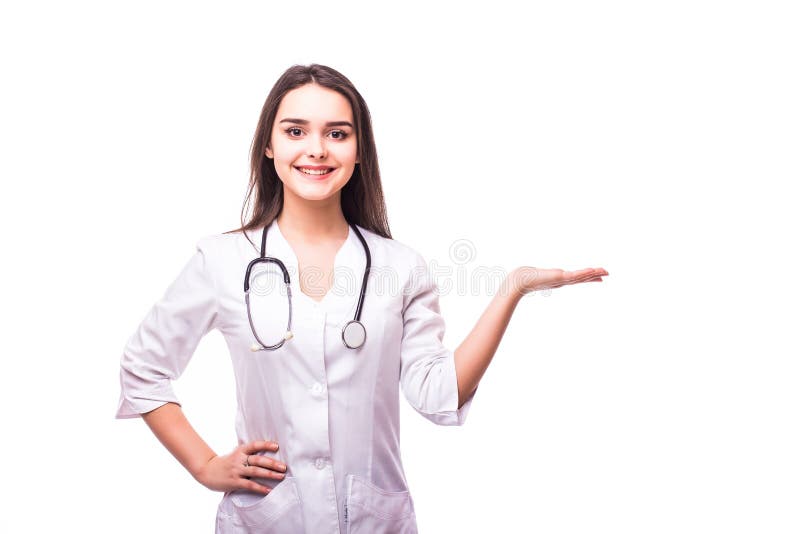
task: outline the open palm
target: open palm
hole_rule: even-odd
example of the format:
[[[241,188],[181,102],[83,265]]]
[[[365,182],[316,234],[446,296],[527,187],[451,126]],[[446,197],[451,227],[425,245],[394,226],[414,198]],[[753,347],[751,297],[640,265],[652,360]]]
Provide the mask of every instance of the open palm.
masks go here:
[[[533,291],[555,288],[567,285],[589,282],[600,282],[609,274],[604,268],[588,268],[575,271],[567,271],[560,269],[547,269],[526,266],[515,269],[511,276],[512,287],[524,295]]]

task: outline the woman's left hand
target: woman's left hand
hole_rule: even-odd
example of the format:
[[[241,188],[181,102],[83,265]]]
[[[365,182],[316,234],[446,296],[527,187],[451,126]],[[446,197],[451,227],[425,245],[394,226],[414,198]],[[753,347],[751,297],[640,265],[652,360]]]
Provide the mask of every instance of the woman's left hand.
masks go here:
[[[560,287],[566,285],[588,282],[600,282],[609,274],[604,268],[588,268],[575,271],[567,271],[560,269],[545,269],[525,266],[515,269],[509,276],[512,290],[517,290],[521,296],[533,291]]]

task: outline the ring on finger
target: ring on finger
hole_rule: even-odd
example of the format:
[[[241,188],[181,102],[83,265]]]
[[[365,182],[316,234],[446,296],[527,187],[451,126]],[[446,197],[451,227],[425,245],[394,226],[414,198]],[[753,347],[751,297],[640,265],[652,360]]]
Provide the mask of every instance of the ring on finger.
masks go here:
[[[245,460],[244,465],[246,467],[250,467],[251,465],[249,461],[249,455],[248,455]]]

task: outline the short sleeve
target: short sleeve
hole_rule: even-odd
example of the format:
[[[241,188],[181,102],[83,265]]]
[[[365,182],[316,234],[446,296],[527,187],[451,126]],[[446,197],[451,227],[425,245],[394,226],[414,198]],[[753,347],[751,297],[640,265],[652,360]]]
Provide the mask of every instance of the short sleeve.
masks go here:
[[[202,240],[196,244],[196,251],[163,295],[152,307],[125,346],[121,358],[120,381],[121,390],[116,418],[132,418],[155,409],[168,402],[179,403],[170,382],[182,374],[202,337],[215,327],[218,314],[216,289],[210,270],[208,258],[201,244]]]
[[[404,288],[403,331],[400,354],[401,363],[400,378],[402,390],[407,400],[418,413],[438,425],[450,426],[463,425],[477,389],[473,391],[462,407],[458,409],[458,388],[454,352],[443,345],[445,323],[440,311],[438,288],[422,256],[415,252],[415,263],[408,282]]]

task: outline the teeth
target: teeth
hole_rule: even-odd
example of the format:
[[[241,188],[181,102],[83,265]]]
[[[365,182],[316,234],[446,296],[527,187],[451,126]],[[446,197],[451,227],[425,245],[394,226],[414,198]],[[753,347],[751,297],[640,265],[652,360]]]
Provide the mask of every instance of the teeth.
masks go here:
[[[300,171],[311,175],[320,175],[328,173],[330,169],[320,170],[314,170],[299,168]]]

